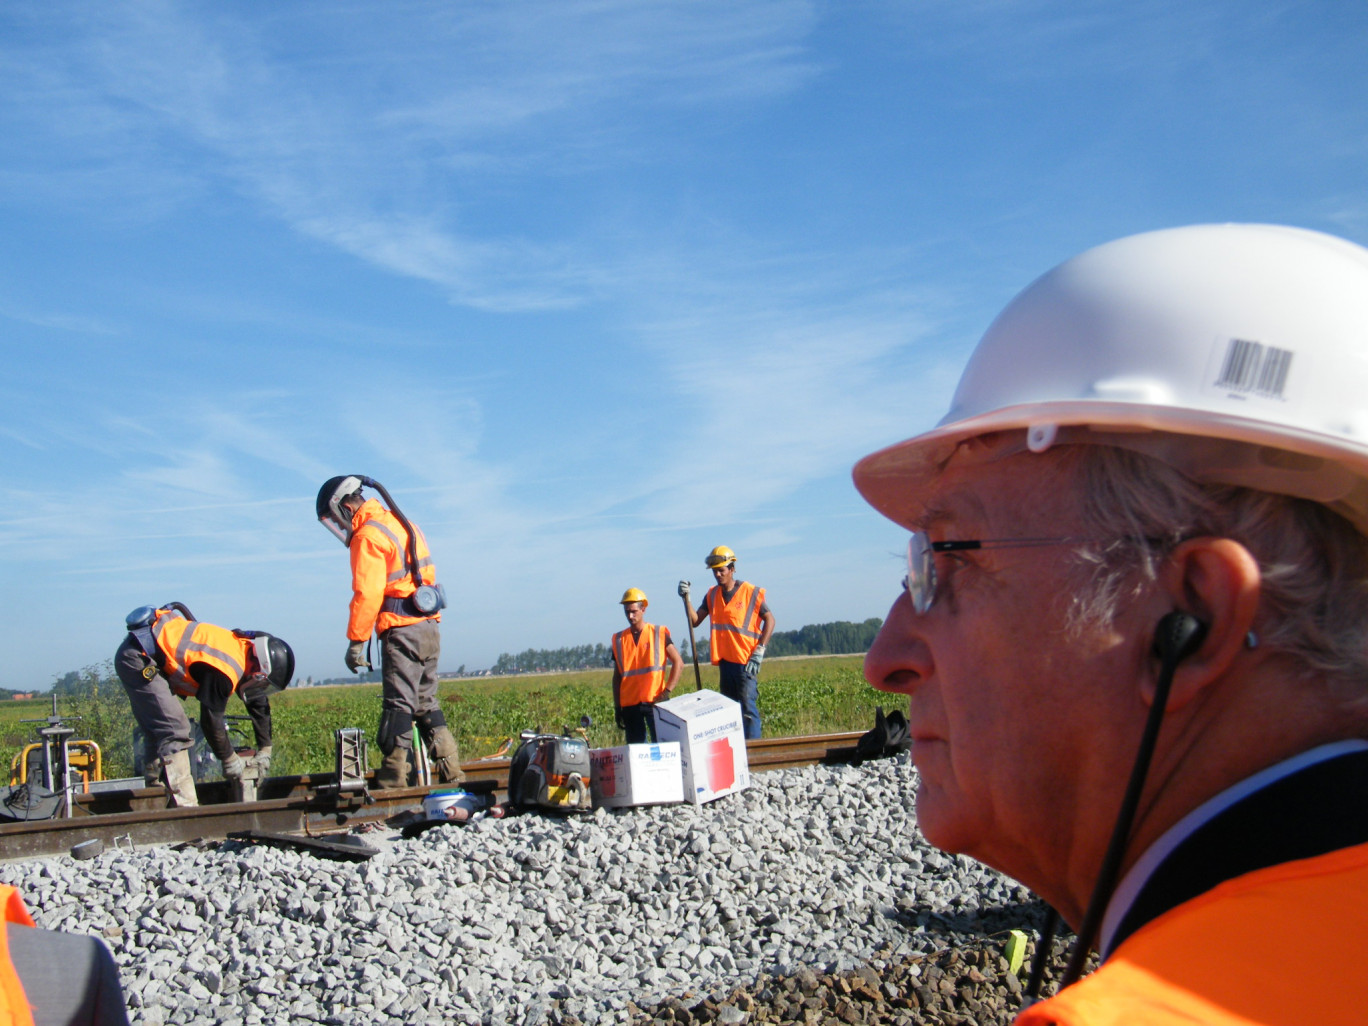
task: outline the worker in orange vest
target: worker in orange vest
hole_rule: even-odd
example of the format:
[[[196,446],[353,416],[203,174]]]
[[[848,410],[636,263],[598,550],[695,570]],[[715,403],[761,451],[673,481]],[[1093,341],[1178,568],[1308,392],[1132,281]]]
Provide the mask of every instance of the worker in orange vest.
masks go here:
[[[382,667],[382,710],[377,739],[384,760],[375,780],[381,788],[407,787],[416,768],[412,759],[413,729],[416,725],[441,782],[463,782],[458,745],[438,701],[438,665],[441,644],[439,624],[446,600],[422,532],[409,522],[381,484],[368,477],[349,475],[328,479],[317,494],[316,510],[320,523],[349,548],[354,590],[348,613],[346,667],[354,672],[372,668],[367,654],[368,640],[375,632],[380,640]],[[363,495],[363,487],[375,489],[389,505]]]
[[[907,696],[918,826],[928,842],[1011,874],[1051,904],[1078,936],[1058,993],[1018,1015],[1026,1026],[1362,1024],[1368,1007],[1368,976],[1355,956],[1368,932],[1368,249],[1315,232],[1277,226],[1221,224],[1147,232],[1090,249],[1034,281],[994,320],[969,360],[946,418],[931,430],[867,456],[854,467],[855,486],[874,507],[910,532],[903,587],[864,662],[874,687]],[[1076,983],[1092,947],[1102,965]]]
[[[66,1026],[127,1026],[128,1020],[117,968],[105,943],[93,936],[38,929],[15,887],[0,884],[0,1026],[39,1026],[51,1023]]]
[[[612,683],[615,718],[618,727],[625,730],[627,744],[656,742],[653,705],[669,699],[681,673],[682,657],[671,639],[668,627],[646,623],[643,616],[650,601],[641,589],[633,587],[626,590],[620,599],[629,627],[613,635],[611,647],[614,664]]]
[[[706,558],[705,563],[717,582],[707,593],[703,604],[696,611],[692,606],[689,581],[680,581],[678,590],[694,628],[706,618],[711,618],[710,648],[711,660],[719,669],[719,690],[741,704],[744,737],[749,740],[761,737],[761,719],[758,704],[758,676],[767,645],[774,631],[775,619],[766,601],[764,588],[735,579],[735,554],[728,546],[716,546]]]
[[[179,699],[198,698],[201,727],[210,748],[220,760],[226,780],[240,784],[245,772],[259,779],[267,775],[272,755],[272,729],[270,696],[287,687],[293,675],[294,655],[285,641],[264,632],[227,629],[194,619],[184,604],[174,602],[162,607],[141,606],[126,617],[127,634],[115,654],[114,668],[129,697],[134,716],[144,734],[145,752],[144,775],[149,785],[164,783],[172,806],[193,806],[198,804],[190,758],[191,726]],[[226,714],[228,699],[235,693],[242,700],[253,723],[256,747],[250,763],[236,752],[227,732]]]

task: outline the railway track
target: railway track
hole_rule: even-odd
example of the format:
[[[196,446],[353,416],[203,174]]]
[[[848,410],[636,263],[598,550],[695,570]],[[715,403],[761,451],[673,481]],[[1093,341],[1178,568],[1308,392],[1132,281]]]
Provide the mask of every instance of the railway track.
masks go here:
[[[367,775],[367,791],[340,791],[333,773],[271,778],[259,785],[257,802],[232,803],[226,782],[199,784],[200,807],[166,809],[164,792],[160,787],[102,791],[77,795],[71,817],[0,824],[0,859],[19,859],[65,853],[84,841],[99,840],[106,847],[185,843],[225,839],[229,834],[284,835],[320,839],[346,834],[365,824],[383,824],[410,813],[426,795],[447,785],[378,790],[369,788],[374,776]],[[825,763],[852,762],[860,732],[747,741],[750,770],[760,772]],[[505,798],[510,759],[486,759],[463,763],[466,790]]]

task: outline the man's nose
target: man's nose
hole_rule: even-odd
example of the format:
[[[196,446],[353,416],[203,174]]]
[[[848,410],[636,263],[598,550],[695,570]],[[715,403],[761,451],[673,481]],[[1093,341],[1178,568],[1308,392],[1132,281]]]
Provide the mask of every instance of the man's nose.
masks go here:
[[[924,620],[914,613],[909,597],[904,590],[894,602],[884,623],[866,655],[864,662],[864,676],[875,689],[898,693],[910,693],[930,675],[933,666],[930,648],[920,628]]]

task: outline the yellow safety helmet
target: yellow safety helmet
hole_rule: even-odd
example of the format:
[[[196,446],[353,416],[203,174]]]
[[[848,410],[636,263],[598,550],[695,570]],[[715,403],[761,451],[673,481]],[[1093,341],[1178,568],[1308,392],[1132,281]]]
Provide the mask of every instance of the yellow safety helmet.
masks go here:
[[[631,587],[626,590],[619,603],[625,605],[630,603],[639,602],[642,606],[644,610],[649,604],[646,594],[639,588]]]
[[[728,546],[717,546],[710,552],[705,561],[707,568],[711,570],[730,564],[734,564],[736,559],[735,553]]]

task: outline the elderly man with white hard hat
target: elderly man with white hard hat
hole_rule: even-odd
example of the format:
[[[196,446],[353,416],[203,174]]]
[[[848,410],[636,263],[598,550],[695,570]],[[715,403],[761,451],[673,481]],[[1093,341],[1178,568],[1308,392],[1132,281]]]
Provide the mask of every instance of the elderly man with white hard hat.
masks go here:
[[[970,359],[948,415],[934,430],[865,457],[853,471],[857,488],[880,511],[911,532],[905,584],[865,662],[875,687],[908,695],[919,825],[931,844],[981,859],[1033,887],[1079,935],[1060,993],[1021,1012],[1020,1023],[1351,1023],[1368,1016],[1368,980],[1356,953],[1368,931],[1368,274],[1368,250],[1317,232],[1263,225],[1211,225],[1152,232],[1102,245],[1060,265],[1024,290],[993,323]],[[1094,945],[1103,963],[1089,978],[1070,986]]]

